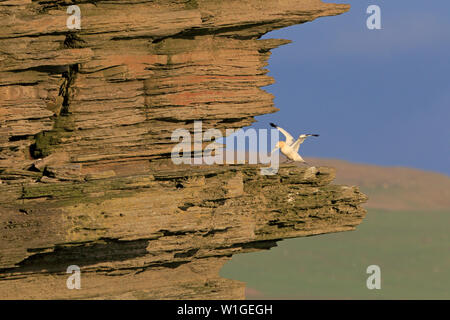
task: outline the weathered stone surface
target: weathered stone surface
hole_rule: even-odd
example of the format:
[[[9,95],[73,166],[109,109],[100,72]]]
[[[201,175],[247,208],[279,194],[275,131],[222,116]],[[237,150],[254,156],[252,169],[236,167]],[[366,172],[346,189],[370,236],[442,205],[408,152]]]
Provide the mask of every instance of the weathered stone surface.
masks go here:
[[[323,4],[320,0],[246,1],[173,0],[165,1],[115,1],[77,2],[82,12],[82,30],[71,33],[66,26],[67,15],[65,8],[74,1],[14,1],[0,2],[0,129],[2,133],[0,167],[24,169],[30,164],[29,158],[43,158],[58,150],[70,151],[71,162],[91,164],[108,161],[164,158],[171,149],[170,137],[173,130],[187,125],[194,120],[203,120],[203,130],[213,127],[218,129],[237,128],[251,124],[254,116],[274,112],[272,95],[259,88],[273,82],[264,69],[271,49],[288,42],[287,40],[258,40],[259,36],[273,29],[313,20],[319,17],[339,14],[348,10],[348,5]]]
[[[271,95],[259,88],[273,83],[265,68],[271,49],[289,41],[276,39],[258,40],[260,36],[271,30],[345,12],[349,6],[324,3],[318,0],[279,0],[219,1],[197,0],[143,1],[78,1],[82,14],[82,29],[74,33],[66,28],[66,9],[73,1],[41,1],[11,0],[0,3],[0,298],[244,298],[244,283],[218,277],[221,266],[234,254],[271,248],[279,239],[351,230],[360,223],[366,212],[358,206],[367,199],[357,188],[332,185],[334,170],[330,168],[283,166],[276,176],[260,176],[258,166],[240,165],[206,166],[175,166],[168,160],[173,144],[171,134],[177,128],[193,129],[193,120],[203,120],[203,130],[237,128],[252,124],[254,116],[275,112]],[[67,290],[65,269],[71,264],[80,265],[83,276],[82,290]]]
[[[225,261],[234,254],[269,248],[279,239],[325,233],[352,230],[361,222],[365,212],[358,206],[367,199],[354,187],[329,185],[329,181],[335,176],[332,168],[301,168],[294,166],[283,166],[277,176],[262,176],[256,166],[219,166],[177,167],[170,170],[151,168],[147,174],[120,178],[114,177],[88,181],[84,183],[70,182],[46,184],[36,183],[20,187],[12,185],[0,186],[3,206],[1,219],[2,237],[0,273],[0,298],[10,298],[23,296],[47,298],[136,297],[140,295],[154,298],[227,297],[242,297],[243,291],[237,296],[228,289],[238,284],[231,281],[220,280],[216,272]],[[65,269],[72,264],[81,266],[86,284],[80,293],[65,289]],[[206,271],[208,263],[217,266],[203,274],[198,274],[192,279],[183,279],[179,288],[171,288],[177,283],[166,283],[166,276],[182,279],[186,269],[177,266],[186,265]],[[146,287],[142,284],[136,287],[130,285],[130,276],[145,273],[136,279],[153,279]],[[117,287],[108,286],[106,291],[99,290],[98,283],[110,281],[108,277],[121,274],[122,278],[111,277]],[[206,288],[199,288],[198,277],[204,277],[202,282],[215,281]],[[33,290],[28,289],[31,280]],[[100,280],[94,278],[100,273]],[[191,288],[187,292],[183,286]]]

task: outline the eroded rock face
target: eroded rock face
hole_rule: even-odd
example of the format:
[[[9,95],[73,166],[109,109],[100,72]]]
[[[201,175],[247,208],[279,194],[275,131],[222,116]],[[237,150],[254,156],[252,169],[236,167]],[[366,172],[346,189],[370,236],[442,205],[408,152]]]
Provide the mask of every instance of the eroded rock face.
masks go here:
[[[204,130],[213,127],[222,130],[226,128],[239,128],[252,123],[254,116],[275,112],[271,95],[259,88],[272,83],[273,79],[266,75],[265,67],[271,49],[289,41],[283,40],[257,40],[259,36],[276,28],[309,21],[319,17],[338,14],[348,10],[348,5],[325,4],[318,0],[248,1],[173,0],[157,1],[96,1],[92,3],[77,1],[82,13],[80,31],[70,32],[66,25],[66,6],[76,1],[39,1],[15,0],[0,3],[0,79],[1,151],[0,168],[24,169],[32,163],[33,158],[42,158],[59,151],[70,152],[70,163],[80,163],[87,168],[106,162],[149,160],[167,157],[173,144],[170,140],[171,134],[175,128],[190,128],[189,123],[195,120],[202,120]]]
[[[264,69],[271,49],[289,41],[285,40],[257,40],[262,34],[274,29],[344,12],[349,6],[322,3],[318,0],[181,1],[77,1],[82,13],[81,31],[73,32],[66,28],[66,8],[72,1],[48,1],[13,0],[0,3],[0,298],[244,298],[244,283],[219,278],[218,271],[233,254],[271,248],[279,239],[355,229],[366,212],[358,206],[367,199],[357,188],[331,185],[335,171],[330,168],[283,166],[276,176],[260,176],[258,166],[240,165],[206,166],[175,166],[168,159],[173,145],[171,134],[177,127],[193,131],[193,120],[203,120],[203,131],[213,127],[222,130],[250,125],[254,116],[276,111],[270,94],[259,88],[273,82]],[[74,263],[82,269],[82,290],[67,290],[65,269]]]
[[[216,166],[178,167],[172,170],[160,167],[151,168],[143,175],[105,178],[83,182],[39,183],[4,188],[0,198],[3,204],[1,225],[2,235],[0,281],[0,297],[59,298],[243,298],[245,284],[219,278],[218,271],[221,265],[234,254],[270,248],[280,239],[325,233],[352,230],[360,223],[365,213],[359,206],[367,198],[354,187],[329,185],[335,175],[332,168],[282,166],[278,175],[268,176],[260,175],[258,166],[235,165],[231,166]],[[70,265],[79,265],[83,272],[83,290],[69,290],[65,287],[66,269]]]

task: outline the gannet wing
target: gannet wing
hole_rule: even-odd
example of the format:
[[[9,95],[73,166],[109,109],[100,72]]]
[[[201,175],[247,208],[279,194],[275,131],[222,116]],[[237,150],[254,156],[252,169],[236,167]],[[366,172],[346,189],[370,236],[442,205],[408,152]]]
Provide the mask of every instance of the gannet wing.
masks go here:
[[[300,146],[304,141],[307,137],[312,136],[318,137],[320,135],[316,134],[305,134],[304,137],[300,137],[296,140],[292,146],[292,149],[296,152],[298,152]]]
[[[294,140],[292,136],[285,130],[282,128],[278,126],[273,123],[270,123],[270,125],[280,131],[286,138],[286,143],[287,145],[291,145],[292,144]]]
[[[300,138],[296,140],[292,146],[292,149],[296,152],[298,152],[300,145],[304,142],[305,138]]]

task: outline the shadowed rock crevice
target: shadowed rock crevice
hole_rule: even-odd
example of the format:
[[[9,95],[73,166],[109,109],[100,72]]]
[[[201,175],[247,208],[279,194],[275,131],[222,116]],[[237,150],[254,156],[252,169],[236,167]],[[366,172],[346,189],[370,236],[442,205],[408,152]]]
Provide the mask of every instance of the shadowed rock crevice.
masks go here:
[[[50,249],[52,252],[35,253],[17,264],[18,265],[14,268],[0,270],[0,274],[5,273],[41,272],[60,273],[65,272],[68,266],[73,265],[83,266],[106,262],[122,261],[139,257],[147,254],[146,248],[150,240],[142,239],[131,241],[123,241],[112,239],[100,239],[93,242],[69,245],[60,245]],[[35,249],[29,251],[38,251]],[[47,248],[42,251],[47,251]]]

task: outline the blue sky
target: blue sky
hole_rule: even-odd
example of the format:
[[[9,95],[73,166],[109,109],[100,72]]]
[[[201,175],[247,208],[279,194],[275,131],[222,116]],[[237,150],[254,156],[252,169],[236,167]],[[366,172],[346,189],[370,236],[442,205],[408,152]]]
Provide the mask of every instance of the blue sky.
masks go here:
[[[269,128],[268,123],[273,121],[288,130],[295,136],[303,132],[320,134],[320,138],[307,140],[301,147],[301,154],[307,157],[327,157],[372,164],[413,167],[450,174],[450,0],[423,1],[413,0],[380,1],[346,0],[352,7],[349,12],[339,16],[320,18],[312,22],[274,31],[262,37],[291,39],[292,43],[273,50],[268,68],[276,83],[263,89],[275,95],[275,106],[281,110],[277,113],[258,117],[253,128]],[[382,30],[370,30],[366,28],[367,8],[371,3],[381,7]]]

